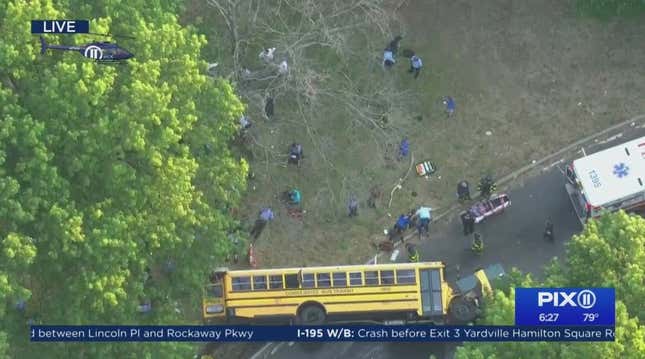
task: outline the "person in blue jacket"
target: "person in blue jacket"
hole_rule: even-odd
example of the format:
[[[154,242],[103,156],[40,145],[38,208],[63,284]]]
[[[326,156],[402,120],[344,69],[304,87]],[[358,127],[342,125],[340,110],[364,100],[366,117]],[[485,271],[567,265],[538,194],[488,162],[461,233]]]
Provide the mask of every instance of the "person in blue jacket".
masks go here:
[[[409,153],[410,144],[408,138],[406,137],[404,137],[400,144],[398,158],[398,160],[400,160],[408,155]]]

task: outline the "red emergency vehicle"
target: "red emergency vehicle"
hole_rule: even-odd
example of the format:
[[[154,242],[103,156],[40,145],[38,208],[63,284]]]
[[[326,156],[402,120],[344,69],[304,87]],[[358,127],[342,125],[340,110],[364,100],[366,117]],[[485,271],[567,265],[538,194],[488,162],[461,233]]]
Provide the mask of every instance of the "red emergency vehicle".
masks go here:
[[[616,211],[620,209],[632,212],[645,213],[645,137],[636,139],[575,160],[566,170],[567,181],[565,186],[577,215],[583,224],[591,218],[597,217],[605,211]]]

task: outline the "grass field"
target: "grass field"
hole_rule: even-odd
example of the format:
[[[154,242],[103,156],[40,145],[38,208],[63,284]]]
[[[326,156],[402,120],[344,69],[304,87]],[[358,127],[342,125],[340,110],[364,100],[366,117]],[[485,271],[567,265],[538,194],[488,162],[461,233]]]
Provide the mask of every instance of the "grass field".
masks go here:
[[[383,229],[391,226],[398,213],[421,204],[444,209],[454,204],[456,183],[463,178],[474,184],[481,175],[489,172],[498,177],[552,152],[584,136],[645,111],[645,71],[643,67],[645,22],[636,20],[602,23],[576,17],[572,5],[565,1],[487,1],[407,1],[396,13],[400,21],[392,24],[394,34],[400,30],[404,37],[400,47],[412,49],[422,57],[425,67],[416,81],[407,73],[408,63],[402,57],[393,70],[385,73],[379,65],[382,49],[390,38],[374,38],[366,43],[355,37],[350,48],[366,60],[346,63],[333,56],[323,56],[314,64],[324,76],[316,104],[302,108],[288,89],[276,91],[275,121],[263,120],[260,95],[248,98],[250,116],[256,125],[250,130],[255,142],[244,150],[255,175],[241,212],[250,225],[260,207],[270,205],[277,214],[255,245],[261,267],[362,263],[375,252],[372,243],[383,238]],[[433,159],[440,171],[429,180],[417,177],[413,169],[402,188],[395,193],[391,208],[387,208],[391,189],[409,168],[409,158],[397,163],[396,147],[403,136],[409,136],[415,160]],[[216,30],[217,11],[202,4],[191,8],[201,16],[202,28],[210,29],[208,55],[226,63],[228,44]],[[290,218],[276,196],[292,186],[302,190],[305,215],[302,221]],[[295,141],[303,143],[306,157],[301,168],[285,167],[288,145]],[[440,97],[450,95],[457,101],[456,117],[448,119],[441,110]],[[351,192],[360,198],[359,218],[347,218],[346,205]],[[384,193],[376,209],[367,208],[368,190],[375,185]],[[361,117],[346,104],[350,100],[369,110]],[[257,53],[249,53],[243,61],[258,67]],[[260,34],[262,42],[272,37]]]

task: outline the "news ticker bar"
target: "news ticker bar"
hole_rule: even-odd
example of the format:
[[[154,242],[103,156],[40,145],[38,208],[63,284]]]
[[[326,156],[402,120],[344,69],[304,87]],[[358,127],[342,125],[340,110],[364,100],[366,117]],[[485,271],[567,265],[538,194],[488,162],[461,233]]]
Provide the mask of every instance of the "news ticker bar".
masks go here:
[[[535,326],[531,327],[511,326],[413,326],[31,326],[31,342],[280,342],[337,342],[341,341],[360,342],[507,342],[515,341],[524,342],[551,341],[586,342],[614,341],[614,327],[588,326],[571,326],[553,327]]]
[[[587,326],[592,325],[615,326],[615,288],[515,288],[515,325],[524,326],[542,325],[546,326],[575,325]]]

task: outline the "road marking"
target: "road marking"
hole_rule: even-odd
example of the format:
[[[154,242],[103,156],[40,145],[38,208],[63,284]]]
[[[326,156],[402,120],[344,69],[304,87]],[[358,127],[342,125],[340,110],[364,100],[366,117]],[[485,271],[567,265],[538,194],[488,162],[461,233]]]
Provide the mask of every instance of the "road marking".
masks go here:
[[[617,139],[621,138],[623,135],[623,133],[622,132],[617,134],[602,141],[596,142],[599,144],[603,144],[614,141]]]
[[[270,355],[274,355],[278,350],[280,347],[284,345],[284,343],[281,343],[276,346],[275,347],[270,353]]]
[[[268,343],[265,345],[260,349],[252,356],[248,359],[260,359],[260,356],[270,347],[274,345],[274,343]]]
[[[294,345],[296,343],[292,341],[293,342],[289,342],[288,345],[290,347]]]

